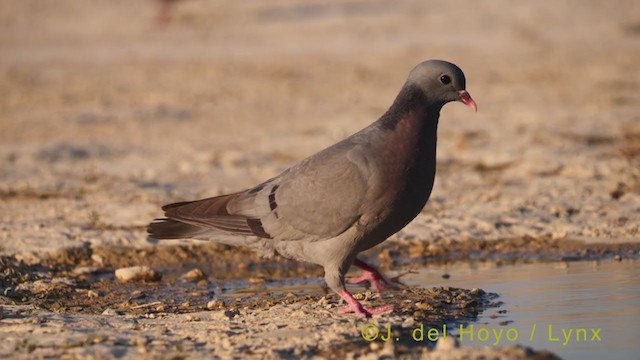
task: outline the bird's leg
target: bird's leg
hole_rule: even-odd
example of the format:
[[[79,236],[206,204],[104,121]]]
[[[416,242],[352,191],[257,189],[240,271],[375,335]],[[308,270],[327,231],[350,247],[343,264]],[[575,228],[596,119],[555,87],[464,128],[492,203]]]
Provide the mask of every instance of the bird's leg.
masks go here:
[[[360,276],[348,280],[348,283],[354,284],[358,284],[368,280],[372,284],[374,288],[377,293],[381,293],[383,289],[394,289],[398,287],[392,283],[395,282],[399,283],[398,278],[404,274],[396,277],[390,280],[385,277],[382,273],[372,266],[356,258],[353,264],[363,270],[364,273]]]
[[[359,317],[370,317],[374,314],[388,312],[393,310],[393,306],[389,305],[377,308],[366,308],[357,300],[353,296],[353,295],[346,290],[344,282],[344,274],[338,270],[330,271],[330,269],[325,268],[325,280],[328,286],[340,296],[348,305],[345,307],[337,310],[338,313],[343,313],[354,312]]]

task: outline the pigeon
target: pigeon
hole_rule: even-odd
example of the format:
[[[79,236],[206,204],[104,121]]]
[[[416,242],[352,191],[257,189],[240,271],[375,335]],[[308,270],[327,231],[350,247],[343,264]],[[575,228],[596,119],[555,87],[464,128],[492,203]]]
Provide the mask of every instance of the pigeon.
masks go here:
[[[426,60],[412,69],[405,83],[389,109],[377,120],[360,131],[288,168],[279,175],[249,189],[233,193],[200,200],[174,203],[163,206],[164,216],[150,223],[147,229],[150,240],[189,238],[222,242],[234,245],[242,245],[256,250],[323,266],[325,283],[347,303],[340,313],[354,312],[360,318],[394,310],[390,305],[367,309],[345,288],[345,275],[352,264],[362,269],[364,274],[352,282],[369,281],[378,292],[391,284],[377,269],[358,258],[358,254],[379,244],[411,222],[422,210],[431,194],[436,174],[436,145],[439,114],[444,105],[453,101],[462,102],[477,112],[477,106],[467,90],[465,76],[458,66],[442,60]]]

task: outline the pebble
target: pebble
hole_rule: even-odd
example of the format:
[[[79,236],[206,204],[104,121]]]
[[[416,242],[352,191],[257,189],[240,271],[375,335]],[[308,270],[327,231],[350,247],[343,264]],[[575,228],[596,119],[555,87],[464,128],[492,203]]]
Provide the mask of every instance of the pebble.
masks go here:
[[[181,278],[183,281],[190,282],[198,282],[203,280],[207,280],[207,276],[199,269],[195,268],[184,274]]]
[[[87,275],[95,273],[99,271],[100,269],[99,267],[91,266],[79,266],[75,268],[74,267],[73,273],[77,275]]]
[[[416,304],[415,302],[415,307],[421,310],[433,310],[433,307],[431,305],[421,302],[417,302]]]
[[[414,318],[412,317],[408,317],[403,321],[402,326],[404,328],[410,328],[414,327],[416,323]]]
[[[620,255],[615,255],[614,260],[614,261],[619,262],[621,262],[622,259]]]
[[[214,299],[210,301],[206,304],[207,309],[211,310],[219,308],[223,308],[227,305],[224,302],[224,301],[218,299]]]
[[[133,336],[130,341],[131,344],[135,346],[143,347],[150,341],[144,336]]]
[[[211,318],[215,320],[218,319],[232,319],[235,317],[240,315],[240,314],[239,310],[235,309],[230,309],[232,310],[221,310],[212,312]]]
[[[102,315],[113,316],[115,316],[120,315],[120,312],[116,310],[111,308],[108,308],[102,312]]]
[[[395,343],[392,341],[386,341],[381,352],[378,355],[382,358],[397,358],[397,355]]]
[[[248,282],[252,285],[262,285],[266,283],[268,281],[263,277],[252,277],[248,279]]]
[[[123,282],[138,281],[150,281],[148,282],[159,281],[163,275],[161,273],[157,272],[146,266],[134,266],[132,267],[122,268],[115,270],[115,275],[117,279]]]
[[[440,337],[440,338],[437,342],[435,347],[435,351],[449,351],[459,347],[460,346],[458,341],[455,337],[451,336],[448,336],[444,337]]]
[[[87,295],[89,299],[98,298],[99,296],[99,295],[96,291],[90,290],[87,293]]]
[[[232,347],[232,344],[229,338],[228,337],[224,337],[226,338],[222,339],[221,343],[220,343],[223,348],[227,348],[228,349]]]
[[[193,315],[187,315],[185,318],[186,321],[189,322],[197,322],[202,320],[198,317]]]
[[[91,257],[92,261],[99,265],[100,266],[104,265],[104,258],[100,255],[96,254],[92,254]]]
[[[440,276],[444,279],[449,279],[451,277],[450,274],[446,273],[445,273]]]
[[[485,294],[485,291],[481,289],[477,288],[473,288],[470,292],[470,295],[479,296],[481,296]]]
[[[327,300],[326,296],[324,296],[316,303],[319,305],[324,306],[322,305],[326,305],[328,304],[328,300]]]

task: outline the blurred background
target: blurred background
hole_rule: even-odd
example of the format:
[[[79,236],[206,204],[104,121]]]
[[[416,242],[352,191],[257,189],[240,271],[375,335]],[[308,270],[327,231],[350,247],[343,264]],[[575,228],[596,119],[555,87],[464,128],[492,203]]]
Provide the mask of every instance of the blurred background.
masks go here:
[[[433,196],[425,212],[399,237],[433,241],[445,238],[467,239],[521,236],[610,240],[637,238],[640,209],[638,173],[640,132],[640,2],[634,0],[533,2],[529,1],[251,1],[0,0],[0,251],[11,253],[38,252],[85,242],[104,244],[144,244],[144,225],[160,214],[159,205],[171,201],[192,199],[245,188],[275,175],[287,167],[371,123],[389,107],[411,68],[424,59],[437,58],[453,61],[467,73],[467,88],[480,107],[476,115],[460,104],[447,105],[440,118],[439,171]]]

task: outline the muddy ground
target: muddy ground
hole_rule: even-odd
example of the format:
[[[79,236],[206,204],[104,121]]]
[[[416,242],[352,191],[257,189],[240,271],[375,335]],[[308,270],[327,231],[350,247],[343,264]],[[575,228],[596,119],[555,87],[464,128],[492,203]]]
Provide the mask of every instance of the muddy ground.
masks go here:
[[[466,261],[514,262],[638,257],[640,230],[640,16],[640,3],[632,0],[543,2],[493,1],[489,3],[402,1],[221,1],[187,0],[175,3],[170,21],[157,23],[157,2],[113,0],[39,2],[0,0],[0,261],[2,357],[124,357],[171,358],[247,356],[378,357],[393,354],[439,358],[498,356],[506,358],[544,356],[523,348],[438,350],[408,342],[370,344],[358,333],[363,321],[333,313],[339,301],[324,290],[319,268],[282,259],[265,260],[248,251],[211,244],[148,243],[143,229],[165,203],[216,195],[254,185],[370,123],[387,109],[412,66],[427,58],[441,58],[455,62],[466,72],[468,89],[480,107],[476,115],[460,104],[449,104],[440,115],[437,180],[429,204],[413,223],[365,256],[396,276],[435,262]],[[369,303],[393,302],[397,310],[372,321],[408,328],[417,323],[472,322],[481,311],[500,316],[499,297],[472,289],[400,289],[381,299],[354,286]],[[122,283],[114,278],[115,269],[144,264],[164,275],[158,281]],[[196,267],[205,274],[197,281],[187,282],[180,277]]]

